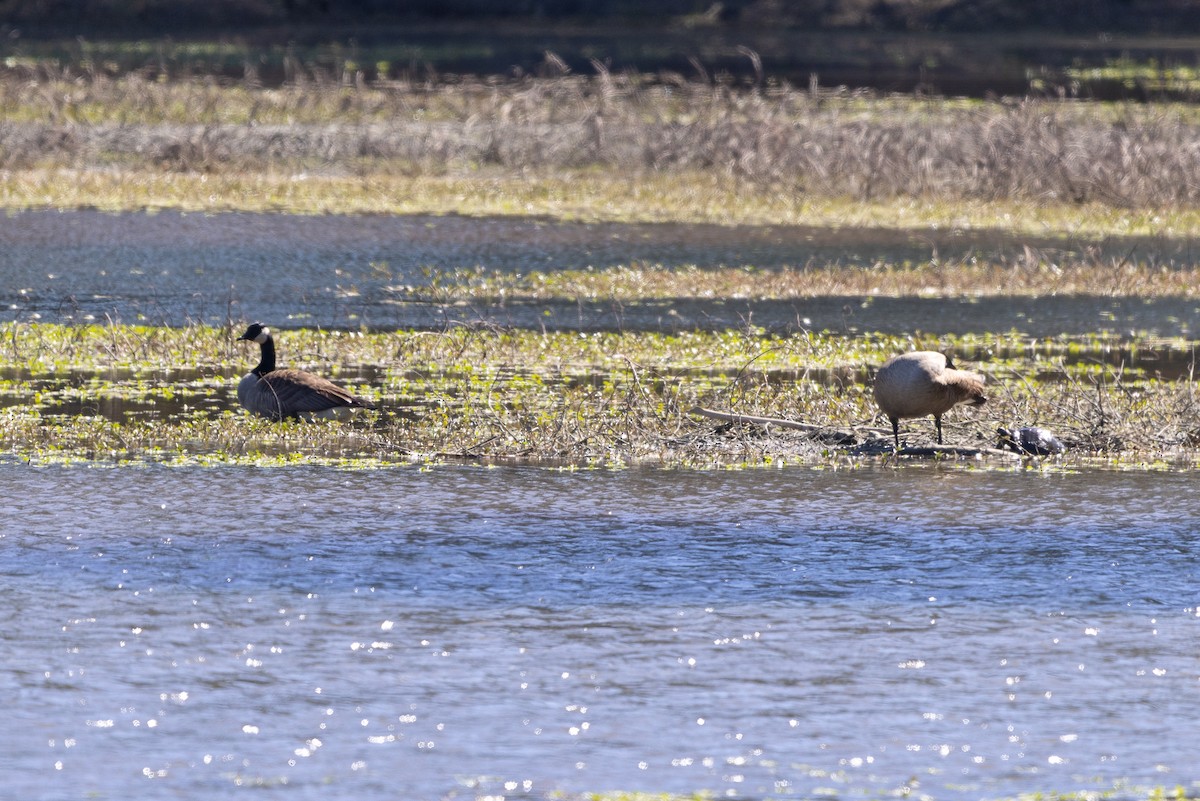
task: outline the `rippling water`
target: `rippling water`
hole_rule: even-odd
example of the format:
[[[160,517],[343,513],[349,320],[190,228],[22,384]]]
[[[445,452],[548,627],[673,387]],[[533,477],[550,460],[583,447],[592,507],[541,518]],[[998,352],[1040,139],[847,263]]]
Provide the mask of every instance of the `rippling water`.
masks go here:
[[[999,797],[1021,792],[1196,782],[1195,743],[1200,742],[1199,498],[1191,475],[981,473],[941,469],[705,472],[565,472],[520,468],[403,468],[362,473],[312,468],[44,468],[0,463],[0,581],[4,587],[0,688],[10,705],[0,742],[5,798],[213,798],[235,786],[258,785],[266,798],[427,799],[603,790],[708,791],[746,798],[878,795],[911,785],[938,798]]]
[[[1124,260],[1132,253],[1152,255],[1157,264],[1192,263],[1194,244],[1188,240],[1116,238],[1080,243],[996,232],[661,224],[588,224],[531,219],[410,216],[305,216],[269,214],[108,214],[95,211],[32,211],[0,217],[0,320],[101,321],[107,319],[175,326],[259,319],[277,326],[438,328],[454,322],[478,322],[556,330],[674,330],[742,328],[750,321],[762,327],[861,332],[910,333],[916,320],[926,332],[951,334],[1018,330],[1031,336],[1139,331],[1166,336],[1189,336],[1200,305],[1194,298],[1126,298],[1055,295],[987,302],[974,298],[867,298],[852,296],[778,301],[747,299],[667,299],[640,303],[511,301],[498,305],[445,305],[414,299],[396,287],[428,285],[430,272],[482,268],[499,271],[580,269],[642,264],[752,267],[767,270],[816,264],[870,265],[880,261],[901,262],[1011,254],[1029,244],[1048,256],[1086,246],[1092,258]]]

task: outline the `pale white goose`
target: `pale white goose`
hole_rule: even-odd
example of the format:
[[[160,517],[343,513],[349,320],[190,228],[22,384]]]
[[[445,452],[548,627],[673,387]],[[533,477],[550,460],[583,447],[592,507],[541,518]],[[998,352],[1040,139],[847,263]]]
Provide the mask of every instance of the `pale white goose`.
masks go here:
[[[955,369],[951,360],[940,352],[916,351],[894,356],[880,368],[875,379],[874,393],[878,405],[891,422],[896,448],[900,448],[898,428],[900,419],[922,417],[931,414],[934,418],[938,444],[942,443],[941,416],[957,405],[966,403],[977,406],[986,402],[984,391],[984,377],[976,373]]]
[[[260,347],[261,357],[259,364],[239,382],[237,393],[240,404],[255,415],[275,420],[290,418],[310,419],[331,417],[344,419],[360,408],[374,408],[373,404],[352,394],[343,388],[324,378],[300,369],[276,369],[275,345],[270,329],[255,321],[238,339],[257,343]]]

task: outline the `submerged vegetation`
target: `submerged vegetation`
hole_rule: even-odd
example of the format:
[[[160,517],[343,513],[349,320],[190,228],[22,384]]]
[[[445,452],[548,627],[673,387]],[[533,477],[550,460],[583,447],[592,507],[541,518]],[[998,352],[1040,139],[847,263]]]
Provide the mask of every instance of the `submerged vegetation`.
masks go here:
[[[1023,254],[1010,258],[972,256],[916,262],[880,261],[864,265],[816,263],[778,269],[760,269],[750,266],[703,268],[693,265],[678,267],[635,263],[607,269],[536,271],[521,274],[506,270],[458,269],[429,275],[429,285],[399,288],[398,294],[439,300],[484,302],[511,299],[634,302],[655,299],[710,298],[776,300],[827,297],[929,297],[936,298],[1021,296],[1175,297],[1190,298],[1200,294],[1200,266],[1071,252],[1048,255],[1027,247]]]
[[[774,334],[755,329],[669,334],[549,332],[458,325],[441,331],[343,332],[297,329],[279,334],[289,364],[319,371],[382,406],[348,423],[273,423],[253,418],[238,408],[232,390],[255,356],[235,345],[236,327],[159,328],[111,324],[87,326],[11,323],[0,328],[5,369],[0,380],[0,449],[31,461],[287,463],[298,460],[360,466],[449,460],[520,461],[576,466],[656,465],[703,466],[800,463],[851,467],[884,457],[890,437],[871,396],[869,376],[892,353],[912,347],[944,347],[989,376],[989,404],[980,410],[956,411],[946,417],[947,442],[981,448],[994,447],[996,427],[1019,421],[1052,427],[1073,451],[1058,465],[1193,466],[1198,458],[1200,403],[1190,377],[1165,381],[1159,369],[1165,357],[1191,359],[1187,342],[1164,343],[1136,354],[1114,352],[1112,341],[1030,340],[1019,335],[983,335],[915,342],[907,337],[862,336],[851,338],[826,333]],[[723,423],[696,414],[695,406],[805,422],[808,430]],[[914,443],[930,440],[928,420],[906,426]]]
[[[1181,243],[1200,233],[1200,114],[1189,104],[1109,104],[1057,98],[976,101],[795,87],[760,73],[753,82],[698,75],[575,72],[549,52],[538,73],[495,78],[351,70],[336,74],[292,61],[283,85],[267,87],[249,69],[241,80],[152,66],[115,74],[94,64],[11,58],[0,71],[0,208],[260,210],[278,213],[515,215],[586,221],[670,222],[996,232],[1070,244],[1049,254],[1029,245],[1016,258],[959,258],[849,266],[835,260],[767,270],[737,263],[705,270],[632,262],[609,269],[553,271],[430,268],[424,285],[392,287],[397,300],[484,306],[514,299],[628,304],[665,299],[1069,296],[1194,298],[1199,274]],[[0,449],[30,460],[327,462],[369,464],[446,459],[521,460],[573,465],[861,464],[876,457],[880,421],[870,391],[871,372],[891,354],[915,347],[945,349],[989,376],[989,405],[947,416],[948,439],[961,445],[994,447],[997,426],[1036,424],[1053,428],[1072,450],[1065,464],[1194,465],[1200,440],[1191,343],[1134,331],[1033,339],[1015,330],[950,336],[921,320],[903,337],[861,331],[763,330],[748,319],[739,327],[663,332],[572,332],[451,324],[439,330],[283,332],[286,363],[318,369],[384,406],[347,424],[266,423],[238,411],[230,391],[254,358],[234,345],[237,325],[61,325],[21,321],[0,328]],[[722,423],[693,413],[697,407],[804,422],[809,430]],[[1143,238],[1127,255],[1087,246],[1114,236]],[[921,421],[910,422],[914,442],[926,435]]]
[[[0,71],[0,209],[238,210],[276,213],[542,215],[559,219],[887,228],[987,229],[1071,241],[1070,256],[1026,247],[1015,259],[955,258],[851,266],[833,261],[760,269],[748,264],[673,269],[635,261],[606,269],[508,271],[430,266],[424,280],[388,288],[394,299],[441,309],[515,301],[632,304],[673,299],[967,297],[998,303],[1004,295],[1194,299],[1200,271],[1185,255],[1159,258],[1153,243],[1200,235],[1200,118],[1191,107],[1132,107],[1047,101],[982,103],[863,95],[608,74],[434,84],[335,79],[299,72],[282,89],[199,78],[165,81],[145,72],[115,77],[33,64]],[[239,409],[234,388],[259,357],[255,346],[235,341],[247,320],[221,324],[50,323],[16,298],[0,328],[0,460],[38,465],[322,465],[369,470],[404,465],[529,463],[567,469],[634,466],[711,469],[802,465],[813,469],[854,470],[902,463],[1038,471],[1200,468],[1200,411],[1192,340],[1108,328],[1083,334],[1033,337],[1017,328],[949,335],[930,319],[913,320],[906,333],[810,330],[803,317],[784,331],[761,327],[748,314],[739,324],[668,330],[548,330],[475,322],[393,330],[302,327],[278,330],[281,365],[314,370],[379,405],[350,421],[271,422]],[[891,454],[892,433],[871,395],[873,373],[890,355],[912,349],[939,349],[987,377],[987,405],[950,411],[943,422],[947,442],[983,457],[910,459]],[[1068,454],[1040,459],[995,455],[998,427],[1047,426],[1067,444]],[[1028,795],[1067,801],[1107,798],[1187,799],[1196,787]],[[1079,239],[1146,236],[1142,251],[1124,256],[1074,246]],[[706,801],[705,795],[609,793],[568,797],[568,801]],[[728,422],[698,413],[700,407],[803,424]],[[933,441],[929,418],[903,422],[904,437],[914,445]],[[920,794],[915,777],[893,794]]]

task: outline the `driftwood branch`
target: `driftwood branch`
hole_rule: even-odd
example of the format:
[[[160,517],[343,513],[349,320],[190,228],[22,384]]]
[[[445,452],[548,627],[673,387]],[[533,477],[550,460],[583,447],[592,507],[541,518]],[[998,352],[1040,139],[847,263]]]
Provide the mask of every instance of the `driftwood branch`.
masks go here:
[[[1012,451],[993,448],[982,448],[966,446],[938,445],[930,445],[926,446],[907,446],[894,453],[900,456],[922,456],[929,457],[948,456],[973,458],[979,456],[1003,458],[1020,458],[1020,455]]]
[[[741,423],[749,423],[761,425],[770,425],[806,431],[814,431],[825,430],[824,426],[814,425],[786,419],[729,413],[697,406],[690,409],[690,413],[723,421]]]
[[[1021,458],[1012,451],[993,448],[947,445],[907,446],[897,451],[891,450],[889,436],[887,452],[898,456],[973,458],[979,457],[1000,458]],[[773,426],[811,432],[838,430],[827,427],[788,419],[730,413],[697,406],[690,409],[690,413],[709,418],[728,422],[754,424],[762,426]],[[850,430],[861,432],[871,432],[891,436],[892,430],[875,427],[856,427]]]
[[[696,406],[690,409],[690,413],[719,420],[730,422],[769,425],[805,431],[819,431],[836,430],[826,426],[816,425],[788,419],[731,413]],[[855,426],[848,430],[891,435],[891,430],[877,427],[863,427]]]

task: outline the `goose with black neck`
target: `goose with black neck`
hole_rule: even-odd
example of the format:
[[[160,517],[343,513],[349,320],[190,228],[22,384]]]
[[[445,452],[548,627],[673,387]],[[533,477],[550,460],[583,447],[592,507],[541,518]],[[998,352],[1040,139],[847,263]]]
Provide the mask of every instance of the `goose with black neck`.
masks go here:
[[[357,396],[327,379],[304,370],[276,368],[276,351],[274,338],[269,328],[258,322],[250,324],[238,340],[254,342],[260,346],[261,359],[258,365],[240,380],[237,391],[239,403],[253,414],[272,420],[329,418],[347,419],[360,409],[375,408],[373,403]]]

